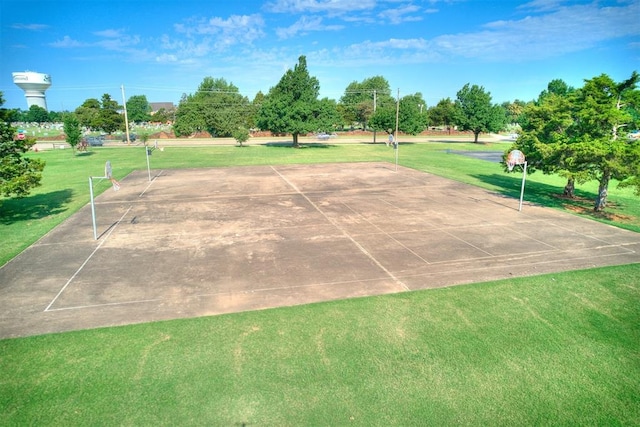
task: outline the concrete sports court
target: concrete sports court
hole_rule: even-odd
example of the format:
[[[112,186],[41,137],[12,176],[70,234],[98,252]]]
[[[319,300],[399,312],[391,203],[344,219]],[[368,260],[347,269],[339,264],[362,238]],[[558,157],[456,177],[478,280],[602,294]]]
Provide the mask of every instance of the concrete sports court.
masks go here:
[[[95,200],[98,241],[94,239],[90,204],[85,207],[0,269],[0,338],[244,311],[355,297],[393,293],[600,266],[640,262],[640,234],[527,203],[518,211],[519,200],[422,172],[385,163],[352,163],[245,167],[153,171],[150,181],[147,170],[134,172],[122,180],[120,191],[107,190]]]

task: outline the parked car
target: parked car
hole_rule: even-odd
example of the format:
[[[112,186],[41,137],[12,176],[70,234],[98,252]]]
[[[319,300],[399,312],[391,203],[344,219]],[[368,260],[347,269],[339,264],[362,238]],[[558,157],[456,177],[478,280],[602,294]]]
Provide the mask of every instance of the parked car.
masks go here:
[[[92,136],[88,136],[90,137],[86,137],[86,142],[91,146],[102,146],[104,142],[103,138],[98,136],[99,137]]]

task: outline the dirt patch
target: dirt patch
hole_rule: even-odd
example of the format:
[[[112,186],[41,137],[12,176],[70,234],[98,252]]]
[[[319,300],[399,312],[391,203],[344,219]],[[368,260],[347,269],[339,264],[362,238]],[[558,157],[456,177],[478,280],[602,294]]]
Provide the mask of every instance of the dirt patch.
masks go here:
[[[610,210],[597,212],[593,210],[594,202],[593,200],[585,197],[574,196],[573,198],[560,194],[556,194],[552,197],[566,201],[562,206],[568,211],[590,216],[594,218],[629,224],[633,224],[635,219],[633,216],[623,214],[615,212],[611,212]],[[607,209],[617,209],[618,205],[613,201],[607,201]]]

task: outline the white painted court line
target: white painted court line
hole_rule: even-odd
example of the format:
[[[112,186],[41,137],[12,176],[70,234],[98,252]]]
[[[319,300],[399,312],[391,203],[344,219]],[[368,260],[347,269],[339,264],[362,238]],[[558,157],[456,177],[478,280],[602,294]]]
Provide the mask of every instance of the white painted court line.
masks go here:
[[[148,184],[145,188],[139,195],[138,197],[141,198],[150,187],[155,182],[156,178],[160,177],[164,171],[165,170],[161,170]]]
[[[359,243],[344,229],[330,218],[305,194],[301,191],[274,167],[271,165],[271,169],[292,188],[300,195],[330,223],[346,237],[366,256],[370,259],[395,282],[401,286],[404,290],[408,291],[410,290],[408,286],[400,280]]]
[[[62,294],[75,278],[83,269],[93,256],[101,247],[107,240],[110,235],[115,229],[117,226],[129,212],[133,208],[130,206],[124,214],[120,218],[116,223],[107,233],[97,246],[85,260],[76,271],[68,280],[65,284],[49,304],[44,310],[44,312],[50,311],[51,307]]]

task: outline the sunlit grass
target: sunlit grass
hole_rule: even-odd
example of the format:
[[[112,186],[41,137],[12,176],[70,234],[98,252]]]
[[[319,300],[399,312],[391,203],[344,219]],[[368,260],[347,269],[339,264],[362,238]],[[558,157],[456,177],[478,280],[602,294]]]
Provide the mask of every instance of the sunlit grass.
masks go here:
[[[30,196],[22,199],[0,199],[0,235],[3,243],[0,247],[0,266],[5,263],[89,202],[89,176],[103,176],[105,161],[112,161],[114,177],[121,179],[134,170],[145,170],[147,166],[144,148],[140,146],[112,148],[94,148],[89,152],[76,155],[69,149],[29,153],[46,161],[42,186],[35,189]],[[304,145],[302,149],[293,149],[288,145],[254,145],[240,148],[232,146],[168,147],[163,151],[155,150],[150,158],[151,167],[155,169],[218,167],[242,165],[267,165],[326,162],[395,161],[394,151],[383,144],[333,144],[329,142]],[[399,164],[492,190],[515,198],[519,197],[522,174],[506,174],[498,164],[450,153],[450,149],[461,150],[505,150],[509,146],[505,144],[442,143],[441,142],[401,144],[399,154]],[[597,182],[578,187],[578,199],[570,200],[559,198],[565,183],[561,178],[537,173],[528,177],[525,200],[581,214],[610,224],[640,232],[640,202],[630,189],[620,190],[612,182],[610,193],[610,206],[605,214],[595,216],[591,208],[597,189]],[[96,195],[110,187],[105,181],[96,183]]]
[[[237,314],[66,333],[0,341],[0,425],[16,425],[520,425],[640,425],[640,361],[640,264],[636,264],[415,292]],[[102,176],[106,159],[111,161],[115,178],[122,179],[133,170],[147,168],[143,147],[97,149],[75,157],[69,149],[30,154],[47,160],[42,186],[23,200],[1,200],[0,263],[4,262],[89,202],[88,176]],[[277,146],[166,148],[164,152],[155,151],[150,159],[154,169],[327,162],[394,161],[394,152],[383,144],[319,145],[299,149]],[[505,174],[499,165],[447,152],[451,143],[401,144],[399,164],[475,185],[518,198],[522,174]],[[563,179],[534,173],[527,180],[526,200],[562,209],[567,202],[552,195],[562,191]],[[596,218],[639,231],[640,206],[631,192],[612,188],[610,198],[615,219]],[[455,150],[503,150],[505,145],[455,143]],[[585,201],[595,197],[594,183],[578,189]],[[110,186],[103,182],[95,184],[99,192]]]

